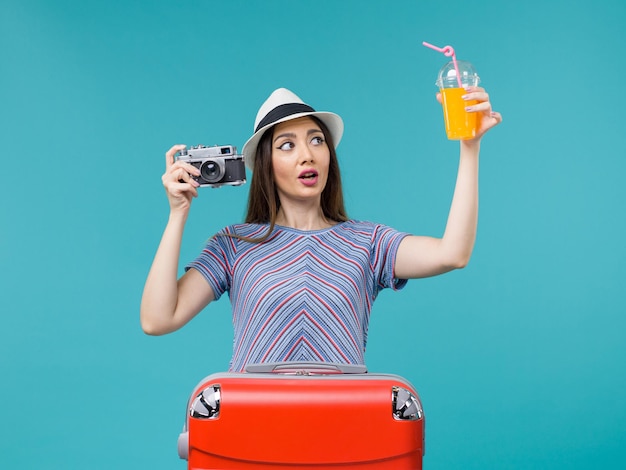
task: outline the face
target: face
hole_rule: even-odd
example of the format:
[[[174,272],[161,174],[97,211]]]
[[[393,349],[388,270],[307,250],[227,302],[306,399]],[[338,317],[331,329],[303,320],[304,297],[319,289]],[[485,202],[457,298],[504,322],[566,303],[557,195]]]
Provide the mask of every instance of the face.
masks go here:
[[[278,124],[275,128],[272,144],[272,165],[278,193],[282,203],[286,202],[285,198],[297,201],[319,200],[327,181],[330,158],[330,152],[321,129],[313,120],[307,117],[303,117]]]

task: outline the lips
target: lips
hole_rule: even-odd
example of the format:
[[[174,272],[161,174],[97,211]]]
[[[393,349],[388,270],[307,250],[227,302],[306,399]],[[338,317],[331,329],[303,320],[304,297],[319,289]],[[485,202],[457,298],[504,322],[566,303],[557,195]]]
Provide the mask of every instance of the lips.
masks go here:
[[[303,171],[299,176],[299,178],[310,178],[317,177],[318,175],[317,171],[313,170],[306,170],[308,171]]]
[[[318,172],[314,170],[306,170],[302,172],[301,172],[298,178],[304,185],[311,186],[317,183],[318,177]]]

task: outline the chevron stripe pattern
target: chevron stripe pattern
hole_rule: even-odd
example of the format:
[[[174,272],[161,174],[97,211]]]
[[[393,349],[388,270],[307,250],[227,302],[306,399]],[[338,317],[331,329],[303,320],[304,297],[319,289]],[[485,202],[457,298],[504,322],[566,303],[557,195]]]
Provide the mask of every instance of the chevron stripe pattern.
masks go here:
[[[226,235],[231,234],[258,237],[266,232],[268,225],[242,224],[229,226],[210,239],[200,256],[186,267],[197,269],[211,286],[217,300],[225,292],[229,293],[233,311],[234,341],[230,371],[242,371],[250,363],[293,361],[309,361],[363,364],[371,306],[383,288],[401,289],[407,281],[393,278],[393,266],[398,246],[406,234],[380,224],[351,220],[320,231],[304,231],[278,226],[265,243],[248,243]]]

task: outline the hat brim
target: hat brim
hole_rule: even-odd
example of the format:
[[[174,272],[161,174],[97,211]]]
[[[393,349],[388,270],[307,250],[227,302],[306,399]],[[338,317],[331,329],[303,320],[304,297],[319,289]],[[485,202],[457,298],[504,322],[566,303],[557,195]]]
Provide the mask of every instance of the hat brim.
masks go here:
[[[316,111],[312,112],[305,112],[293,114],[277,120],[263,127],[254,133],[253,136],[243,145],[242,153],[246,167],[252,171],[254,167],[254,160],[259,142],[265,132],[273,126],[280,123],[308,116],[314,116],[321,120],[327,127],[331,135],[335,148],[337,147],[342,138],[344,127],[343,121],[339,115],[329,112],[321,112]]]

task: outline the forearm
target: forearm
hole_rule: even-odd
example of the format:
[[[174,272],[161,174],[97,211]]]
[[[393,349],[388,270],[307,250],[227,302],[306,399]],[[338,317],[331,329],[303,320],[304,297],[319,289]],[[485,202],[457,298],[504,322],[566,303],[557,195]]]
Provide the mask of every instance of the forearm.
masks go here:
[[[459,166],[454,193],[444,235],[441,242],[445,256],[451,266],[456,267],[463,267],[469,262],[476,238],[478,215],[478,182],[480,141],[461,141]]]
[[[142,327],[147,334],[159,334],[167,331],[173,320],[178,300],[178,267],[183,234],[187,213],[171,213],[155,256],[145,284],[141,304],[140,317]]]

